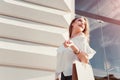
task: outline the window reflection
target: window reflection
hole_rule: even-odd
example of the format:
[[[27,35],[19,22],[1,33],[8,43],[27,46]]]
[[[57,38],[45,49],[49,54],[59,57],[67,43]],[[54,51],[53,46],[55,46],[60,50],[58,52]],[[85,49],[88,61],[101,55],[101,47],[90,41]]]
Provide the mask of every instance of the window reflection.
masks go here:
[[[90,33],[91,35],[91,40],[90,45],[95,49],[97,53],[91,61],[91,63],[93,67],[94,73],[96,80],[108,80],[109,77],[109,80],[120,80],[120,35],[119,37],[120,33],[120,26],[118,25],[113,24],[104,22],[104,24],[102,25],[101,24],[97,22],[95,24],[95,20],[93,19],[89,19],[92,20],[93,20],[94,24],[92,23],[90,26],[92,29]],[[102,33],[100,33],[103,32],[103,42],[102,39]],[[97,28],[94,26],[92,27],[92,25],[95,25],[97,26]],[[102,27],[102,31],[101,31],[101,27]],[[96,28],[93,29],[93,27],[94,27]],[[105,52],[104,50],[105,48]]]

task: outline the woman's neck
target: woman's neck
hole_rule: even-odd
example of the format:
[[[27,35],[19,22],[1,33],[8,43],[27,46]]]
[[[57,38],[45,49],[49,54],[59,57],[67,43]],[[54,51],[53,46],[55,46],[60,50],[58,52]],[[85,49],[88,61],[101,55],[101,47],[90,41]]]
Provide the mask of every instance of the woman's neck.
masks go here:
[[[77,32],[72,32],[71,38],[72,38],[83,33],[84,32],[79,32],[75,33]]]

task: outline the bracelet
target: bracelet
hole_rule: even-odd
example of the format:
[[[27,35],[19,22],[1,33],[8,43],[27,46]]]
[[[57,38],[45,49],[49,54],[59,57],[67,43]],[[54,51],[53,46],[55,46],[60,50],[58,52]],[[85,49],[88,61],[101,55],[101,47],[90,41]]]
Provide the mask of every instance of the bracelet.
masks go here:
[[[74,54],[78,54],[82,51],[79,50],[74,52],[76,53]]]

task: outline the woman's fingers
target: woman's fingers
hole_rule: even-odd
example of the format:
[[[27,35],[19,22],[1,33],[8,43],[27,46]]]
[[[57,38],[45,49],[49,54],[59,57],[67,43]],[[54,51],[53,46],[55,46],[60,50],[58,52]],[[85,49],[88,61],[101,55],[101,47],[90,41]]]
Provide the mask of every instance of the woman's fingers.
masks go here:
[[[89,63],[89,60],[87,59],[81,59],[80,61],[84,63]]]
[[[63,43],[65,47],[70,47],[72,44],[73,46],[73,42],[69,40],[67,40]]]
[[[88,58],[85,54],[81,53],[77,55],[80,61],[85,63],[89,63],[89,59]]]
[[[65,48],[66,46],[67,48],[67,41],[65,40],[64,44],[63,42]]]

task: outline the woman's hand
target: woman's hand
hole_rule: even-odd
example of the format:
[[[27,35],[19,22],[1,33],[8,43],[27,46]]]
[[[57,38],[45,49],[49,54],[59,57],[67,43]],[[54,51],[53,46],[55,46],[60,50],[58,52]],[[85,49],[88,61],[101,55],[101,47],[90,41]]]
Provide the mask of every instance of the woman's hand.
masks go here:
[[[77,56],[81,62],[85,63],[89,63],[88,55],[86,53],[82,52],[78,54],[77,55]]]
[[[75,44],[71,41],[69,40],[67,40],[63,43],[65,48],[70,47]]]
[[[82,62],[87,63],[89,63],[88,55],[85,53],[81,51],[79,54],[77,54],[78,59]],[[64,43],[64,47],[67,48],[67,47],[71,47],[73,51],[78,51],[79,50],[75,44],[71,41],[70,40],[66,40]]]

